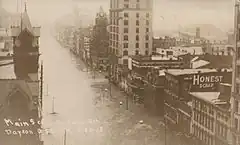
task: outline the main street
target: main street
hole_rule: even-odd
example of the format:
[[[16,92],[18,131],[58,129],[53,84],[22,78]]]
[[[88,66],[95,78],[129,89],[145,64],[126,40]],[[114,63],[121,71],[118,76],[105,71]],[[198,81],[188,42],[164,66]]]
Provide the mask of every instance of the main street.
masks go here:
[[[95,80],[91,77],[91,73],[85,72],[86,68],[81,60],[70,53],[68,49],[61,47],[50,34],[49,30],[43,27],[43,30],[41,36],[41,49],[42,55],[41,59],[44,61],[44,94],[43,129],[44,127],[43,138],[46,145],[60,145],[64,143],[64,135],[66,129],[66,139],[67,145],[139,145],[164,145],[164,128],[159,118],[151,116],[144,112],[142,107],[132,104],[130,100],[128,111],[126,109],[125,96],[115,87],[112,88],[112,97],[109,96],[109,86],[107,81],[102,74],[97,74]],[[168,144],[173,140],[171,131],[167,131],[168,137]],[[173,144],[180,143],[179,139],[175,138]],[[96,85],[96,82],[102,82],[103,85]],[[52,110],[56,112],[56,114],[52,114]],[[119,102],[123,102],[121,106]],[[102,91],[99,90],[101,86]]]

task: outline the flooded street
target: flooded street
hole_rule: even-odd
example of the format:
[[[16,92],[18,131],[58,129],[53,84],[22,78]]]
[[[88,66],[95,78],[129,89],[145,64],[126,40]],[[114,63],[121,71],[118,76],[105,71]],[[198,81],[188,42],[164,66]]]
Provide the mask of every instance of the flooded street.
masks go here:
[[[129,109],[125,110],[125,96],[116,87],[112,86],[112,97],[110,97],[108,90],[109,86],[108,82],[102,74],[97,73],[96,79],[93,79],[91,73],[86,72],[86,68],[81,60],[70,53],[68,49],[61,47],[50,34],[49,31],[43,31],[43,36],[41,40],[42,59],[44,62],[44,81],[45,85],[44,100],[43,125],[44,130],[43,137],[46,145],[60,145],[64,143],[64,132],[66,129],[66,135],[67,145],[77,145],[81,144],[88,145],[139,145],[159,145],[164,144],[164,128],[158,117],[151,116],[147,113],[142,111],[143,109],[136,106],[136,105],[129,103]],[[169,140],[173,136],[168,133]],[[123,102],[123,105],[119,105],[119,102]],[[144,123],[139,123],[140,119]],[[52,114],[52,112],[56,112],[56,114]]]

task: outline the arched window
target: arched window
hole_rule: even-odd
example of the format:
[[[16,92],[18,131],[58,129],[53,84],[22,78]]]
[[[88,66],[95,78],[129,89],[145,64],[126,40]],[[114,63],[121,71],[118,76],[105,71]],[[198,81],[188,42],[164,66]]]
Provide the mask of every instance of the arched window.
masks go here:
[[[124,56],[127,56],[128,55],[128,51],[126,50],[124,50],[123,53]]]
[[[128,41],[126,40],[128,40],[128,35],[124,35],[124,40]]]

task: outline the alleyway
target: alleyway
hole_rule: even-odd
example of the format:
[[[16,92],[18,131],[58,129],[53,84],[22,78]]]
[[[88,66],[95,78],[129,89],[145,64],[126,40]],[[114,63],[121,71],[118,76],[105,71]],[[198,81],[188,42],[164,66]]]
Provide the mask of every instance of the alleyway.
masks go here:
[[[112,97],[109,96],[109,84],[102,74],[96,72],[96,79],[92,79],[92,73],[86,71],[87,69],[82,61],[74,56],[66,49],[61,47],[48,33],[43,33],[41,45],[43,55],[42,58],[44,62],[45,95],[44,100],[44,130],[43,137],[46,145],[59,145],[63,144],[64,131],[66,128],[67,134],[67,145],[164,145],[164,128],[161,122],[161,118],[150,116],[145,112],[142,106],[134,105],[129,99],[129,108],[126,110],[125,96],[116,87],[112,86]],[[177,140],[169,144],[173,139],[168,130],[168,145],[176,145],[181,142]],[[51,114],[53,110],[58,114]],[[141,119],[144,123],[139,123]],[[119,105],[121,101],[123,105]],[[54,105],[54,110],[52,109]]]

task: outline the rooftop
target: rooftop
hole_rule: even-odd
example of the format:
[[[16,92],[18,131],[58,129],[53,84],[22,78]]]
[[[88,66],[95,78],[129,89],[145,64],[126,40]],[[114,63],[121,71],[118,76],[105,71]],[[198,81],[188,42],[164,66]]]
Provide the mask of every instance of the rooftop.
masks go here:
[[[176,76],[190,74],[206,73],[215,72],[221,71],[222,72],[224,71],[231,72],[231,69],[223,69],[219,70],[215,69],[211,69],[205,68],[207,69],[172,69],[166,70],[166,72]]]
[[[221,108],[222,109],[227,110],[231,109],[228,107],[230,107],[228,101],[230,100],[225,100],[220,98],[221,93],[219,92],[191,92],[190,94],[197,98],[207,102]]]
[[[14,72],[14,64],[9,64],[7,65],[0,66],[0,79],[16,79],[16,76]],[[9,62],[9,63],[12,61],[8,60]],[[1,64],[3,62],[1,61],[0,61]],[[6,59],[6,61],[5,64],[7,61]]]
[[[209,61],[201,60],[195,60],[197,61],[192,61],[191,64],[192,64],[192,68],[199,68],[207,65],[211,63]]]
[[[167,61],[171,60],[175,60],[175,61],[179,59],[173,56],[168,56],[170,57],[164,56],[132,56],[133,61],[134,60],[141,61],[164,61],[169,60]]]
[[[181,46],[183,47],[172,47],[173,50],[182,52],[183,54],[183,52],[192,54],[193,56],[193,54],[198,55],[200,55],[204,53],[203,48],[198,46],[185,47]]]
[[[212,104],[217,104],[215,103],[222,102],[218,99],[220,95],[220,92],[191,92],[190,94],[198,98],[199,99],[203,100]]]

